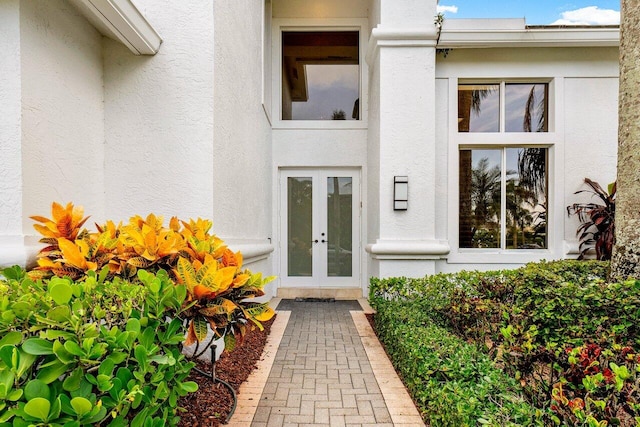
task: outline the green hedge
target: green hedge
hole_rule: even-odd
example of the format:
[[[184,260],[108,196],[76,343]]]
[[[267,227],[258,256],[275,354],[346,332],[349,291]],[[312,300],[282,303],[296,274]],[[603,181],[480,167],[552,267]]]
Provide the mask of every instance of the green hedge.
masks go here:
[[[378,311],[375,317],[376,330],[396,368],[401,374],[414,400],[418,405],[426,422],[433,426],[474,426],[478,425],[509,426],[542,425],[541,413],[527,403],[515,381],[504,374],[496,367],[487,355],[452,334],[446,329],[431,322],[428,314],[417,305],[406,301],[391,301],[377,306]]]
[[[435,320],[450,328],[463,337],[479,340],[489,335],[492,340],[500,340],[501,329],[510,324],[517,330],[528,331],[533,324],[537,328],[535,332],[537,344],[561,343],[578,345],[597,336],[606,341],[618,340],[630,341],[637,337],[637,325],[640,320],[640,300],[633,284],[608,284],[604,282],[609,263],[592,261],[568,261],[533,263],[516,270],[481,272],[463,272],[452,274],[440,274],[417,279],[405,278],[371,279],[370,292],[370,301],[375,308],[386,301],[400,299],[414,301]],[[615,331],[615,336],[610,335],[609,331]],[[603,328],[608,330],[603,334]]]
[[[605,281],[609,264],[603,262],[557,261],[530,264],[517,270],[488,272],[464,272],[456,274],[441,274],[419,279],[396,278],[371,280],[370,302],[377,311],[376,322],[378,333],[431,425],[473,425],[473,419],[503,425],[522,422],[516,414],[534,414],[533,420],[549,425],[592,426],[640,423],[639,331],[640,319],[640,281],[631,280],[623,283],[609,283]],[[512,418],[502,418],[502,408],[519,400],[521,395],[526,397],[529,407],[521,412],[512,408]],[[510,379],[498,381],[504,386],[486,396],[483,381],[501,375]],[[432,366],[443,366],[455,371],[444,376]],[[420,360],[421,370],[412,367],[412,360]],[[476,399],[491,403],[475,405]],[[460,384],[471,384],[468,389],[460,388]],[[447,349],[445,353],[439,352],[440,345]],[[499,400],[494,396],[513,396]],[[478,372],[492,372],[481,377]]]
[[[106,282],[106,269],[99,276],[92,272],[82,281],[59,278],[33,282],[18,267],[3,271],[5,279],[0,281],[0,426],[18,426],[41,425],[70,427],[95,425],[124,426],[153,426],[176,425],[179,419],[177,415],[178,398],[197,389],[196,383],[185,381],[193,365],[182,356],[180,344],[184,338],[181,319],[167,319],[167,314],[178,314],[187,293],[184,287],[175,285],[164,271],[154,275],[141,270],[138,274],[139,283],[133,284],[117,278]]]

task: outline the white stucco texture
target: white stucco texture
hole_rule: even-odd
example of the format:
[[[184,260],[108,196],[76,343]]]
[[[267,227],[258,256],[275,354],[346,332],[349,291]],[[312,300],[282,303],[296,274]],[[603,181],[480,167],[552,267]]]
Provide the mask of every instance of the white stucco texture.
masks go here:
[[[214,144],[213,161],[213,213],[216,232],[226,238],[254,240],[266,242],[273,237],[271,230],[271,211],[272,207],[271,178],[272,169],[271,128],[262,105],[263,83],[261,70],[263,58],[262,5],[254,0],[239,0],[232,2],[214,3],[215,50],[214,67],[214,127],[213,140]]]
[[[50,216],[51,201],[73,202],[84,207],[97,221],[103,216],[103,190],[104,186],[103,167],[103,145],[104,141],[101,36],[81,15],[64,0],[41,1],[37,0],[21,0],[20,7],[22,124],[21,132],[23,183],[23,228],[25,235],[34,234],[30,215]]]
[[[576,191],[589,189],[584,183],[584,177],[598,182],[606,192],[609,183],[614,182],[616,178],[618,116],[617,112],[618,98],[618,78],[573,78],[565,80],[565,118],[566,124],[564,178],[565,184],[565,206],[580,202],[588,202],[603,203],[598,199],[586,193],[575,195]],[[576,230],[579,224],[576,216],[566,219],[565,240],[576,241]],[[590,102],[583,102],[586,98]]]
[[[380,238],[388,240],[426,240],[433,239],[435,234],[435,130],[433,124],[435,120],[435,70],[434,49],[422,47],[385,47],[380,49],[380,174]],[[393,211],[393,177],[397,175],[409,177],[409,209],[405,211]]]
[[[135,214],[146,215],[150,212],[165,216],[166,220],[175,215],[186,219],[199,216],[214,219],[213,186],[213,7],[211,1],[163,2],[141,0],[133,2],[164,39],[159,53],[152,57],[134,56],[123,46],[109,39],[104,39],[105,143],[105,175],[106,217],[124,220]]]
[[[0,114],[0,243],[3,236],[17,236],[22,234],[22,173],[21,150],[21,94],[19,0],[0,1],[0,51],[2,55],[0,62]]]
[[[381,18],[381,23],[383,27],[388,27],[400,29],[412,29],[423,28],[427,26],[433,29],[433,21],[436,14],[436,10],[437,0],[380,0]]]
[[[311,2],[307,0],[273,0],[273,18],[352,18],[367,17],[370,6],[370,0],[352,0],[348,1],[338,0],[315,0]]]

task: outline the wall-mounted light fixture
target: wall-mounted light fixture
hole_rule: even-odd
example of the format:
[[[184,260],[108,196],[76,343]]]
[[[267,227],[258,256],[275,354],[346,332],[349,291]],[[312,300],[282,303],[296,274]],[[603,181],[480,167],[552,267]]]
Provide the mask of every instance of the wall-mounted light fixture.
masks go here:
[[[408,176],[394,176],[394,210],[408,210]]]

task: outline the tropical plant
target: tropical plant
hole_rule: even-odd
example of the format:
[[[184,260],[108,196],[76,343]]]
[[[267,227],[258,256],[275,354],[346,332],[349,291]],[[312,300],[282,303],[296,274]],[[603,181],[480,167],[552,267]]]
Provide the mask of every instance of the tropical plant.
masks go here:
[[[615,240],[615,217],[616,195],[616,182],[609,185],[607,192],[596,182],[585,177],[584,182],[590,188],[576,192],[573,194],[588,193],[597,198],[603,203],[588,202],[586,203],[575,203],[567,207],[568,216],[577,215],[581,223],[576,233],[580,241],[579,251],[580,251],[579,259],[584,259],[589,250],[594,248],[596,252],[596,256],[598,260],[610,260]]]
[[[212,221],[203,219],[181,221],[175,217],[171,218],[168,228],[163,224],[163,217],[150,214],[145,218],[136,215],[124,226],[109,221],[92,233],[82,227],[87,218],[82,219],[83,209],[70,203],[65,208],[54,202],[52,209],[53,219],[32,217],[45,225],[36,224],[35,228],[45,236],[41,241],[49,245],[39,252],[38,267],[27,273],[32,280],[56,276],[79,280],[104,268],[109,279],[120,277],[139,283],[139,271],[155,273],[166,270],[173,281],[184,284],[188,292],[180,316],[188,322],[186,345],[201,340],[207,335],[207,324],[217,336],[224,336],[227,349],[232,350],[248,328],[255,326],[262,328],[261,322],[271,319],[275,312],[265,303],[255,303],[250,300],[264,295],[264,286],[273,279],[242,269],[243,254],[233,252],[225,245],[223,240],[211,233]]]
[[[241,342],[247,328],[254,324],[262,330],[262,322],[270,319],[275,313],[268,303],[252,303],[244,300],[264,295],[263,286],[273,278],[262,279],[261,274],[252,274],[249,270],[241,271],[242,258],[240,253],[234,254],[230,251],[219,261],[208,255],[203,263],[196,261],[192,263],[184,258],[179,258],[176,274],[180,283],[186,285],[189,304],[183,316],[189,322],[185,345],[203,341],[208,336],[208,325],[216,336],[225,338],[225,349],[234,350],[237,341]]]

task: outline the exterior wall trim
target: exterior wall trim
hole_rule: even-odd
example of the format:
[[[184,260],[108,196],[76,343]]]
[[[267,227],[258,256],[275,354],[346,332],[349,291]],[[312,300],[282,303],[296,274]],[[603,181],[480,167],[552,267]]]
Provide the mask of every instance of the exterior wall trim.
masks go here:
[[[414,47],[435,47],[437,44],[438,34],[435,25],[433,29],[389,29],[377,27],[372,29],[366,54],[366,62],[370,65],[375,61],[380,47],[405,47],[409,46]]]
[[[484,30],[474,29],[448,29],[445,21],[438,44],[438,48],[446,49],[461,48],[540,47],[611,47],[619,46],[620,40],[620,33],[619,28],[601,28],[587,29],[581,28],[577,29],[562,27],[546,28],[535,28],[527,27],[520,29],[497,30],[493,29]]]
[[[75,3],[86,18],[103,34],[121,42],[135,55],[155,55],[159,50],[162,40],[156,31],[143,15],[130,0],[75,0]]]
[[[365,250],[370,254],[373,259],[439,259],[444,258],[449,254],[450,250],[448,242],[444,241],[437,241],[382,241],[372,244],[366,245]]]
[[[234,251],[241,251],[243,258],[243,265],[246,265],[267,259],[274,250],[274,246],[270,243],[257,243],[253,242],[251,243],[244,241],[245,242],[240,241],[226,240],[226,244]]]

